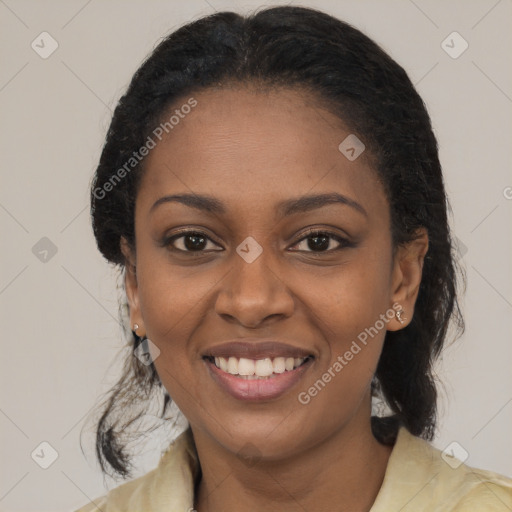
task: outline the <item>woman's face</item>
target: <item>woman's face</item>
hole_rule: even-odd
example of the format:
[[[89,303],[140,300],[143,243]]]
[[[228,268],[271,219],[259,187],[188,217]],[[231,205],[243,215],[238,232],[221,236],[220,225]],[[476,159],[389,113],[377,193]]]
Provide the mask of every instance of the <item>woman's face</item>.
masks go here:
[[[260,456],[278,459],[314,445],[343,428],[349,431],[368,427],[370,414],[370,385],[381,351],[385,332],[403,327],[394,316],[393,304],[400,301],[408,323],[412,314],[426,245],[411,251],[398,251],[394,257],[391,241],[389,206],[383,189],[365,155],[338,146],[351,134],[335,116],[317,106],[307,95],[286,89],[268,92],[241,89],[207,90],[193,95],[198,104],[148,154],[137,198],[135,215],[136,255],[123,244],[123,252],[136,263],[136,274],[126,272],[131,318],[161,352],[154,363],[165,388],[194,428],[235,453],[251,444]],[[256,372],[260,378],[237,376],[237,372],[249,374]],[[171,200],[176,195],[188,196],[188,201]],[[307,234],[312,228],[321,235]],[[183,236],[182,230],[197,233]]]

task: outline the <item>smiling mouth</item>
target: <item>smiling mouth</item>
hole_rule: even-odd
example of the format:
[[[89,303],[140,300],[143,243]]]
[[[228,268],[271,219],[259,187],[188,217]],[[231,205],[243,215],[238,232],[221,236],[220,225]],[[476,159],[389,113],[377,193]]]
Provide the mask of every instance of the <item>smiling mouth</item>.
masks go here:
[[[307,363],[314,356],[300,357],[279,357],[258,359],[254,359],[231,357],[220,357],[206,356],[203,358],[216,366],[221,371],[244,380],[266,380],[274,378],[285,373],[292,372]]]

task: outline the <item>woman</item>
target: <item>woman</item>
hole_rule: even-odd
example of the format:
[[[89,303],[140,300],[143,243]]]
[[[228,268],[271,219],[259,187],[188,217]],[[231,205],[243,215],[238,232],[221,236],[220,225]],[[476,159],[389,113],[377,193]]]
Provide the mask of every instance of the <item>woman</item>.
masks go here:
[[[122,485],[83,508],[79,512],[280,510],[339,511],[504,510],[512,509],[512,481],[491,472],[470,468],[430,446],[436,424],[436,392],[431,366],[443,347],[450,320],[463,327],[457,300],[457,273],[447,219],[447,204],[435,138],[426,109],[403,69],[360,31],[319,11],[292,6],[267,9],[246,18],[226,11],[188,24],[166,38],[141,67],[116,108],[91,191],[93,228],[101,254],[123,269],[134,351],[117,386],[113,390],[97,429],[97,451],[103,471],[129,477],[130,458],[123,440],[124,429],[142,415],[154,394],[164,399],[163,416],[173,400],[190,425],[171,445],[154,471]],[[389,412],[372,417],[372,398],[384,401]]]

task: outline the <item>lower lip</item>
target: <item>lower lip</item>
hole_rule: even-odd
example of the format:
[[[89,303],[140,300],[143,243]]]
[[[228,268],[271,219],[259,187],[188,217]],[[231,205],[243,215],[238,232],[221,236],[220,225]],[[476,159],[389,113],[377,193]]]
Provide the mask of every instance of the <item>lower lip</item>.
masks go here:
[[[232,396],[240,400],[251,401],[269,400],[274,399],[282,395],[293,387],[303,376],[312,363],[313,359],[311,358],[293,371],[286,371],[282,373],[266,379],[255,379],[249,380],[240,378],[236,376],[223,371],[210,361],[204,360],[212,377],[220,386],[224,390]]]

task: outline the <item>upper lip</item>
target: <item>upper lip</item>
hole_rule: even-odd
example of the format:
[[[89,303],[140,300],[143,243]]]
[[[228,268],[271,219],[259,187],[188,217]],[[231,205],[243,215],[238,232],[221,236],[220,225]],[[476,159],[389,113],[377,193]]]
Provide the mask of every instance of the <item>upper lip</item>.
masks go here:
[[[231,341],[210,347],[204,352],[203,357],[223,357],[227,358],[232,357],[240,358],[257,359],[284,357],[305,358],[313,355],[310,351],[285,343],[272,340],[261,340],[257,341]]]

